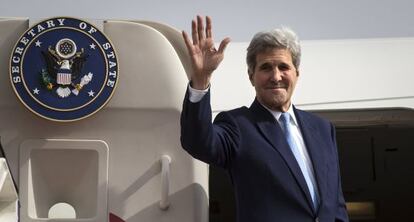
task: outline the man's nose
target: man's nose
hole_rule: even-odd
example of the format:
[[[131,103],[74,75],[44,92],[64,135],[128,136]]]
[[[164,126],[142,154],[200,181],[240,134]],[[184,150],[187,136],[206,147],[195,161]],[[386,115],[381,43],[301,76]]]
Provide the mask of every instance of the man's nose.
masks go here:
[[[281,71],[278,67],[276,67],[273,69],[272,76],[272,80],[276,81],[277,82],[282,80],[282,75],[283,75]]]

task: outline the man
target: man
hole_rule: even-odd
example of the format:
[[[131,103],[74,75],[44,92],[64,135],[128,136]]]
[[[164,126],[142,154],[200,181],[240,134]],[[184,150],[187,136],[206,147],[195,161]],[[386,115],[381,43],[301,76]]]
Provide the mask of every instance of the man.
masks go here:
[[[236,196],[237,222],[265,222],[348,221],[341,185],[334,126],[327,121],[306,112],[296,109],[290,101],[299,77],[300,45],[295,33],[288,29],[281,29],[255,34],[247,50],[248,77],[256,92],[256,98],[249,108],[244,107],[220,113],[212,124],[209,88],[212,74],[223,59],[224,51],[231,39],[226,38],[221,42],[219,48],[215,49],[213,40],[211,19],[206,16],[206,29],[201,17],[197,15],[197,19],[192,21],[192,41],[184,31],[183,36],[192,60],[193,70],[189,87],[187,91],[181,116],[181,141],[183,148],[196,158],[208,163],[223,167],[229,171]]]

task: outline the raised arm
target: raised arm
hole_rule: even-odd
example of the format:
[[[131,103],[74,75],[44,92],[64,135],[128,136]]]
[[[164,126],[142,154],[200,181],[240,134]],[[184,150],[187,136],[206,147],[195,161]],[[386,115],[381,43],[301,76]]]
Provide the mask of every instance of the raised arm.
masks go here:
[[[230,41],[230,38],[226,38],[222,40],[220,44],[218,49],[215,48],[214,43],[212,32],[212,24],[210,16],[206,16],[206,27],[204,27],[203,21],[202,17],[198,15],[196,20],[192,20],[192,42],[189,37],[185,31],[182,32],[184,40],[191,58],[192,65],[193,69],[193,73],[191,73],[191,86],[196,89],[202,90],[208,88],[213,71],[219,66],[224,57],[224,51],[226,47]]]

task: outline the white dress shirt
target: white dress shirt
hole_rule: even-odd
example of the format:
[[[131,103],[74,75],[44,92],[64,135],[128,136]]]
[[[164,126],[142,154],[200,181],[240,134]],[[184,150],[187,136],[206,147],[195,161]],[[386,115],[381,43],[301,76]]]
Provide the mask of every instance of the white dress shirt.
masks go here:
[[[312,199],[316,198],[315,199],[316,205],[318,205],[319,201],[319,196],[318,187],[316,181],[312,162],[311,160],[303,138],[303,136],[300,130],[292,105],[291,104],[287,111],[287,114],[288,112],[290,117],[289,119],[289,123],[291,127],[291,133],[295,143],[298,147],[299,148],[300,158],[304,161],[305,165],[305,169],[300,168],[302,171],[305,170],[309,176],[310,181],[313,185],[315,194],[311,192]],[[279,124],[281,127],[282,125],[280,119],[282,112],[278,111],[271,110],[265,106],[261,105],[265,108],[273,115],[275,119]],[[282,126],[282,130],[284,130]],[[310,185],[308,185],[309,189]]]
[[[190,86],[190,84],[188,84],[189,94],[189,98],[190,102],[195,103],[199,102],[204,96],[208,91],[210,87],[210,85],[207,89],[201,90],[195,89]]]

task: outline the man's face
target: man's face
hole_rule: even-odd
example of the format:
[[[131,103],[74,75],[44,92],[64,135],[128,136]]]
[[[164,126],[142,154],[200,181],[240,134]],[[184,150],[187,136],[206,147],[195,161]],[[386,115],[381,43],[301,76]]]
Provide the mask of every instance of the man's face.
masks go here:
[[[289,107],[291,102],[291,98],[298,79],[299,73],[293,64],[291,54],[288,49],[279,49],[275,48],[273,49],[269,49],[262,53],[256,54],[256,65],[253,73],[249,73],[249,78],[256,91],[256,97],[261,104],[273,110],[286,112]]]

